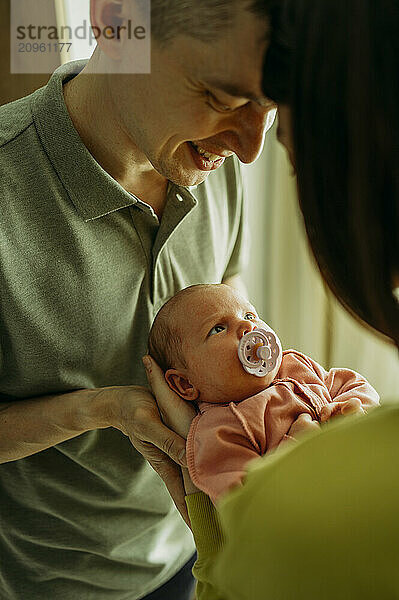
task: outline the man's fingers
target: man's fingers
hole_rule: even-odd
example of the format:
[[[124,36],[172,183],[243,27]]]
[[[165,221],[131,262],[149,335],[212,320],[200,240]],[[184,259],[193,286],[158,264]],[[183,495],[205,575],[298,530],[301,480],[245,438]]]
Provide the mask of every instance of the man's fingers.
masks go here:
[[[189,517],[185,500],[185,491],[180,468],[175,465],[174,466],[176,469],[176,473],[171,473],[169,477],[164,477],[163,480],[171,496],[176,507],[187,525],[191,528]]]
[[[169,388],[162,370],[152,358],[148,356],[144,356],[143,361],[146,371],[147,379],[154,396],[160,409],[163,413],[168,414],[175,407],[179,408],[184,404],[186,404],[178,395]]]
[[[184,467],[187,467],[186,456],[186,440],[160,422],[155,424],[149,423],[145,432],[145,439],[139,440],[145,445],[153,445],[167,455],[176,463]]]
[[[187,523],[189,523],[184,497],[184,489],[180,467],[177,465],[187,466],[185,455],[186,447],[186,440],[167,427],[160,419],[159,409],[153,396],[147,389],[143,389],[139,395],[131,398],[129,393],[122,394],[121,409],[118,418],[118,429],[128,436],[132,444],[150,464],[165,483],[178,509]],[[139,391],[135,388],[135,392]]]
[[[152,390],[155,395],[160,392],[165,391],[171,391],[166,383],[162,369],[157,365],[156,361],[152,359],[149,355],[145,355],[142,360],[145,368],[148,382]]]
[[[161,420],[158,407],[155,399],[151,396],[150,400],[143,401],[134,411],[131,422],[126,425],[123,431],[131,440],[136,449],[143,453],[141,449],[140,445],[152,446],[156,447],[167,455],[179,465],[186,466],[185,452],[186,440],[164,424]]]
[[[172,391],[165,380],[164,373],[151,357],[145,356],[143,359],[143,363],[146,369],[147,379],[155,398],[164,423],[180,435],[186,439],[192,420],[197,413],[193,405],[185,401]]]
[[[190,527],[190,523],[185,500],[185,492],[180,467],[176,465],[173,461],[164,456],[161,452],[156,449],[153,449],[152,456],[147,458],[149,463],[161,478],[166,486],[175,504],[186,524]]]

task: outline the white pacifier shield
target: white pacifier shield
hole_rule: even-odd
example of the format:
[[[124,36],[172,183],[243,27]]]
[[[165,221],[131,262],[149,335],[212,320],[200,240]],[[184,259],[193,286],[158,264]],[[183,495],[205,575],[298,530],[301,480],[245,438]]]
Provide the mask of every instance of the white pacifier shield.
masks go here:
[[[263,377],[274,370],[279,360],[281,353],[281,345],[276,335],[271,331],[259,328],[244,335],[241,339],[238,346],[238,357],[243,366],[244,370],[251,374],[259,377]]]

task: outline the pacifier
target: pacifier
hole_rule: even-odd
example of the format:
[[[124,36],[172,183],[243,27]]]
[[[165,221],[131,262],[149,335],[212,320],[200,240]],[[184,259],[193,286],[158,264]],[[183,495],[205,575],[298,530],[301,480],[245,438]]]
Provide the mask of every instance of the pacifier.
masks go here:
[[[242,364],[245,371],[258,377],[263,377],[274,370],[282,353],[280,341],[274,332],[261,328],[257,328],[243,336],[239,342],[238,347],[238,355],[239,359]]]

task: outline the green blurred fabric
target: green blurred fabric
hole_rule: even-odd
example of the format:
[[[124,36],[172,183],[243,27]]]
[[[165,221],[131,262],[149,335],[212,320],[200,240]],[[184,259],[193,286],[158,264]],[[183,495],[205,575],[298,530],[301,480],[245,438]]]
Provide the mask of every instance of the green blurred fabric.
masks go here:
[[[216,515],[206,496],[199,494],[187,497],[192,525],[199,552],[195,573],[199,580],[198,600],[338,600],[392,600],[399,597],[398,545],[399,533],[399,480],[398,476],[399,448],[399,409],[397,403],[377,408],[366,417],[344,417],[323,427],[320,431],[269,455],[251,461],[244,484],[226,495],[221,501]],[[220,542],[224,531],[225,543]]]

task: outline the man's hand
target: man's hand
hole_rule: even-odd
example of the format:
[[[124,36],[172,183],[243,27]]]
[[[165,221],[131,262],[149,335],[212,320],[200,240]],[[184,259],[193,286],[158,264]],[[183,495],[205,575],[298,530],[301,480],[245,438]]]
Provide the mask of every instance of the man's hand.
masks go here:
[[[322,408],[320,415],[320,419],[322,423],[325,422],[331,418],[337,416],[345,416],[357,414],[360,415],[366,413],[359,398],[353,398],[343,402],[334,402],[330,403]]]
[[[186,439],[193,419],[197,413],[193,405],[185,401],[169,388],[161,369],[151,357],[147,356],[142,358],[146,370],[148,382],[155,397],[163,422],[174,431]]]
[[[184,489],[179,465],[186,467],[185,446],[185,439],[167,427],[161,420],[157,404],[153,396],[148,389],[138,386],[122,386],[124,387],[103,388],[101,392],[111,398],[112,407],[109,425],[118,429],[128,437],[136,450],[140,452],[162,479],[183,518],[189,524],[188,516],[184,498]]]
[[[163,372],[151,357],[145,355],[143,362],[146,369],[148,382],[156,399],[163,422],[181,436],[186,439],[193,419],[197,413],[193,405],[185,401],[170,389],[165,380]],[[193,493],[199,491],[191,481],[188,470],[182,467],[183,483],[182,495],[172,496],[178,509],[189,526],[190,526],[186,506],[184,499],[184,495]]]

